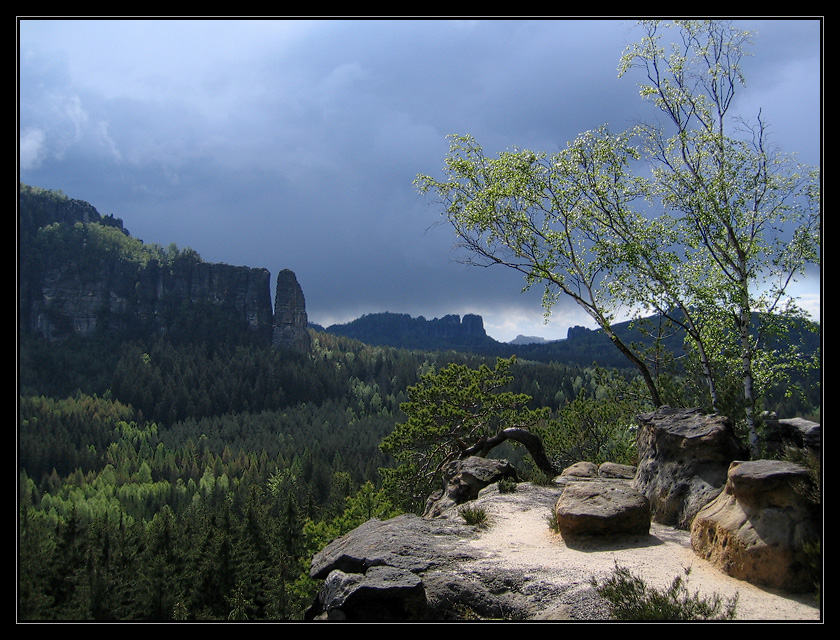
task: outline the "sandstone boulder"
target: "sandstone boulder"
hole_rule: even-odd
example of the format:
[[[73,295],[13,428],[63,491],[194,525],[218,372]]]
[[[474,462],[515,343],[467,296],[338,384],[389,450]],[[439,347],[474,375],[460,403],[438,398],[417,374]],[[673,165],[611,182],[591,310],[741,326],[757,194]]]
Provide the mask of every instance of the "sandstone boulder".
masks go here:
[[[451,507],[477,498],[480,491],[484,488],[503,479],[514,479],[518,476],[513,466],[506,460],[493,459],[471,456],[462,460],[453,461],[444,471],[445,489],[437,492],[431,496],[427,502],[424,512],[424,517],[436,517]]]
[[[697,512],[718,495],[725,485],[729,466],[732,461],[747,458],[747,451],[736,436],[730,420],[724,416],[703,414],[700,410],[662,407],[657,411],[639,416],[640,428],[637,437],[637,452],[639,461],[633,486],[650,500],[652,519],[661,524],[687,529]]]
[[[568,484],[557,502],[555,509],[557,526],[563,536],[647,534],[650,528],[650,504],[647,498],[633,489],[628,483],[621,481],[597,480],[599,481],[577,482]]]
[[[424,618],[427,604],[424,586],[420,578],[410,571],[388,566],[375,566],[368,569],[364,574],[356,573],[348,574],[338,570],[331,571],[319,592],[318,609],[310,611],[309,618],[314,619],[360,621],[383,620],[415,620]]]
[[[691,542],[695,552],[731,576],[763,586],[791,591],[807,591],[813,588],[815,576],[810,566],[806,545],[819,540],[819,521],[816,507],[806,499],[811,478],[808,471],[800,465],[774,460],[757,460],[748,462],[733,462],[729,470],[727,482],[723,492],[696,515],[691,528]]]
[[[598,478],[598,466],[592,462],[582,461],[571,465],[562,470],[560,475],[566,477],[581,477]]]
[[[787,447],[806,448],[815,451],[819,451],[821,447],[821,424],[800,418],[779,419],[773,414],[764,414],[763,419],[763,442],[766,452],[771,455],[782,451]]]
[[[413,514],[405,514],[383,521],[373,518],[345,535],[333,541],[314,556],[311,562],[310,577],[325,580],[331,571],[338,569],[346,573],[365,573],[370,567],[387,565],[416,573],[422,572],[462,558],[465,551],[463,541],[474,536],[474,530],[455,519],[427,520]]]
[[[598,468],[598,476],[604,478],[610,478],[633,479],[636,473],[636,467],[634,466],[621,464],[610,462],[603,462]]]
[[[582,461],[573,464],[561,471],[560,478],[599,478],[632,479],[635,477],[636,467],[631,465],[618,464],[613,462],[605,462],[599,465],[586,461]]]

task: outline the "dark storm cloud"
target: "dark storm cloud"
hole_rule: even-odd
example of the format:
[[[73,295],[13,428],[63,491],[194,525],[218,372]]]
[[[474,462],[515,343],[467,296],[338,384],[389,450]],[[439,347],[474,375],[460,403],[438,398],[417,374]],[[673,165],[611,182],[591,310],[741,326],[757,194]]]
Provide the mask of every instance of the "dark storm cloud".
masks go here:
[[[497,269],[471,270],[457,263],[450,229],[436,225],[440,211],[415,193],[411,183],[418,173],[435,173],[442,167],[449,133],[470,133],[492,154],[511,146],[554,151],[581,132],[607,122],[619,131],[647,113],[632,79],[617,79],[618,58],[635,36],[632,21],[477,20],[409,21],[31,21],[20,23],[20,172],[22,182],[64,191],[122,219],[133,235],[149,242],[194,247],[206,260],[295,271],[304,289],[311,319],[323,323],[346,321],[363,313],[388,310],[432,317],[452,313],[482,313],[493,336],[510,340],[518,333],[562,338],[568,326],[585,320],[559,306],[548,327],[543,327],[539,295],[521,295],[522,279]],[[819,163],[819,24],[767,22],[758,24],[759,35],[747,107],[766,106],[785,151],[802,150],[808,163]],[[759,39],[765,30],[773,45]]]

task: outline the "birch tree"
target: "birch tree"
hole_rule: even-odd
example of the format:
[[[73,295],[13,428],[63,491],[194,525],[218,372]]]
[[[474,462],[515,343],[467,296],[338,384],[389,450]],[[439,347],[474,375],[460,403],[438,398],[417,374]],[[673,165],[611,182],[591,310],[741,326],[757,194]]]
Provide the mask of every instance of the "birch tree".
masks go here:
[[[646,384],[653,403],[658,406],[662,402],[655,380],[639,352],[620,338],[612,328],[621,301],[611,294],[608,275],[620,264],[616,251],[623,253],[635,251],[604,220],[621,219],[615,226],[637,227],[625,217],[637,217],[630,204],[644,196],[643,184],[624,169],[637,152],[624,139],[611,137],[603,131],[583,136],[559,153],[551,155],[516,149],[502,153],[496,158],[487,157],[472,136],[450,136],[450,148],[442,181],[427,175],[419,175],[415,183],[421,193],[435,192],[444,207],[445,215],[466,254],[465,263],[479,266],[502,265],[523,273],[527,289],[537,285],[543,287],[543,305],[548,315],[560,296],[570,297],[596,322],[619,350],[638,370]]]
[[[715,359],[719,369],[731,366],[729,353],[737,356],[743,389],[744,416],[753,455],[759,454],[755,412],[760,393],[755,387],[758,376],[763,388],[783,371],[783,354],[766,352],[767,338],[783,332],[785,321],[803,315],[789,294],[789,285],[810,264],[819,264],[820,230],[819,170],[801,165],[773,149],[768,139],[768,129],[760,113],[750,122],[731,113],[736,92],[746,85],[740,67],[752,34],[719,21],[642,22],[643,39],[626,50],[619,67],[620,75],[641,69],[645,80],[640,86],[640,97],[651,101],[667,118],[663,127],[640,125],[636,130],[651,168],[651,194],[666,215],[675,220],[682,252],[674,270],[682,284],[681,298],[699,320],[691,337],[713,385]],[[662,41],[665,31],[676,35],[667,50]]]
[[[442,180],[423,174],[414,182],[421,193],[435,192],[470,264],[485,266],[500,264],[524,273],[526,289],[538,284],[544,288],[543,304],[548,315],[560,296],[568,296],[587,312],[640,373],[656,406],[663,402],[659,383],[638,350],[622,341],[611,328],[620,310],[629,308],[666,317],[684,329],[689,348],[706,383],[712,409],[721,409],[721,381],[736,366],[743,391],[739,418],[746,425],[753,454],[759,454],[755,414],[762,391],[803,358],[792,345],[784,354],[778,347],[789,322],[803,315],[789,294],[789,286],[811,264],[820,264],[820,194],[818,169],[801,166],[772,148],[760,112],[751,124],[730,113],[736,93],[744,84],[740,64],[752,35],[719,21],[644,21],[641,41],[626,50],[619,64],[620,77],[642,70],[641,98],[651,101],[665,117],[665,125],[641,124],[616,135],[605,126],[582,134],[553,156],[516,148],[488,158],[472,136],[452,136]],[[663,32],[676,34],[666,50]],[[777,337],[771,351],[767,339]]]

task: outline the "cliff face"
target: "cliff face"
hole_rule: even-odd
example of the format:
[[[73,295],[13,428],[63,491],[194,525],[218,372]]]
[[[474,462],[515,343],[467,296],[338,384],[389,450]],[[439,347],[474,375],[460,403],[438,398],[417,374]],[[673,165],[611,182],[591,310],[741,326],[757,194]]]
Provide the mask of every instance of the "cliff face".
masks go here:
[[[270,296],[270,274],[267,269],[203,262],[194,251],[150,247],[131,237],[117,218],[103,217],[87,203],[20,185],[19,327],[22,332],[33,333],[49,341],[59,341],[74,335],[90,335],[99,330],[119,332],[130,337],[174,333],[212,340],[240,332],[268,345],[273,343],[284,348],[309,349],[304,297],[293,272],[285,269],[277,280],[277,329]]]
[[[270,274],[267,270],[208,263],[196,263],[173,268],[154,263],[140,269],[128,262],[102,260],[95,265],[72,262],[61,264],[47,264],[28,288],[31,296],[21,301],[23,329],[36,333],[51,341],[61,340],[73,335],[89,335],[98,330],[137,332],[141,334],[162,334],[174,329],[186,330],[189,324],[199,324],[203,321],[222,320],[254,332],[268,342],[273,324],[269,291]]]
[[[275,347],[297,351],[305,352],[310,349],[310,337],[308,331],[308,320],[306,312],[304,295],[293,271],[285,269],[278,274],[275,299],[274,324],[272,338],[272,343]]]

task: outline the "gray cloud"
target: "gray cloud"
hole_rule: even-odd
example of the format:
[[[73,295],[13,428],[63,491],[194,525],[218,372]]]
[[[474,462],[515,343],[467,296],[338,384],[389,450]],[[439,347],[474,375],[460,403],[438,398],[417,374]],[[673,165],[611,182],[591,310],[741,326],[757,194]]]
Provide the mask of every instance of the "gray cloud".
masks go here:
[[[620,130],[648,114],[631,79],[617,79],[618,58],[633,38],[632,21],[572,20],[261,21],[21,20],[20,25],[20,179],[32,185],[62,190],[124,220],[132,234],[148,242],[194,247],[206,260],[296,271],[313,321],[346,321],[363,313],[388,310],[432,317],[452,313],[482,312],[493,336],[507,341],[519,333],[562,338],[568,326],[586,319],[562,306],[544,327],[539,295],[521,295],[522,282],[516,274],[466,268],[455,261],[450,230],[435,225],[440,212],[412,190],[414,176],[440,170],[447,150],[447,133],[472,133],[490,154],[514,146],[550,151],[605,121]],[[746,116],[762,105],[784,150],[802,152],[805,162],[820,163],[820,27],[815,21],[757,21],[756,54],[747,70],[750,83],[743,105]]]

